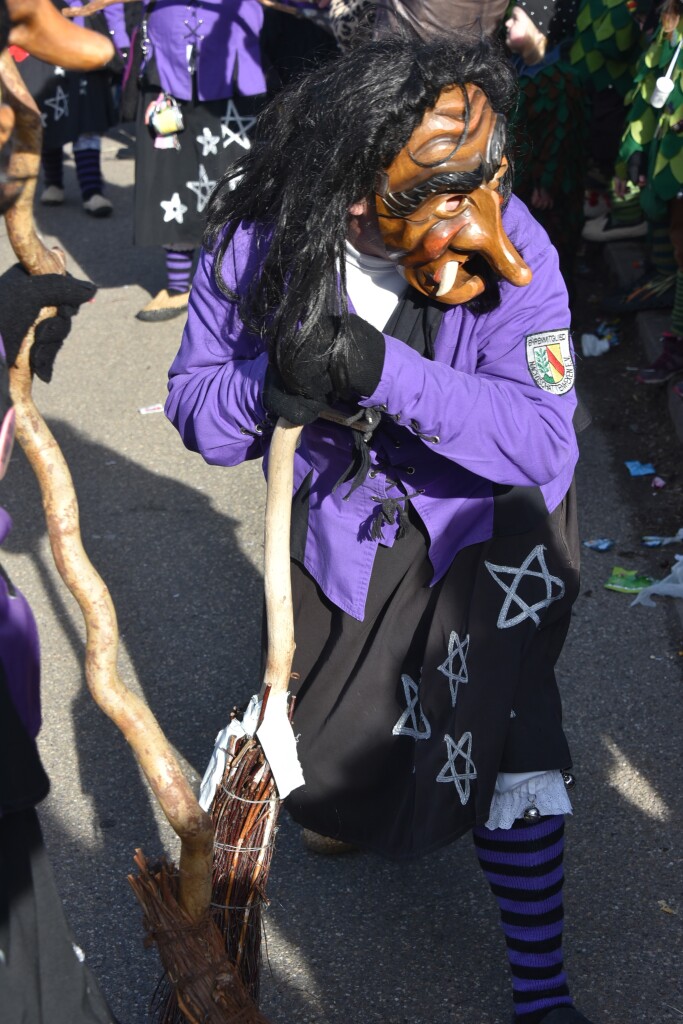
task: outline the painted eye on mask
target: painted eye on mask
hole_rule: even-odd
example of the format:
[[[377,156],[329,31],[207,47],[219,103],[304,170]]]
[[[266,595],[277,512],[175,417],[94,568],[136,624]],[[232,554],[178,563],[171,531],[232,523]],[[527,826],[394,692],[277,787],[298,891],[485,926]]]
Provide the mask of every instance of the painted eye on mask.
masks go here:
[[[483,184],[485,175],[483,168],[470,172],[450,172],[434,176],[423,183],[409,190],[394,193],[386,191],[384,194],[378,189],[380,195],[389,214],[399,218],[405,219],[418,210],[427,200],[442,194],[446,201],[456,200],[460,201]]]

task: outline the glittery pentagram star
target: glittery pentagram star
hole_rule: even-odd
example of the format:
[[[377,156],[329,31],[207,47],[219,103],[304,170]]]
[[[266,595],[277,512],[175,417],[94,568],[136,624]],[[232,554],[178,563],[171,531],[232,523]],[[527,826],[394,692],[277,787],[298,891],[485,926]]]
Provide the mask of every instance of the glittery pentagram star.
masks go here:
[[[225,114],[221,119],[223,142],[223,147],[227,148],[233,142],[248,150],[252,147],[248,135],[249,130],[254,124],[257,118],[249,116],[241,116],[233,100],[228,99]],[[236,131],[231,126],[231,122],[238,126]]]
[[[205,158],[209,155],[217,155],[218,151],[218,144],[221,140],[221,136],[213,135],[209,127],[205,126],[202,130],[202,134],[196,137],[196,141],[202,146],[202,157]]]
[[[537,545],[527,557],[519,568],[503,566],[485,562],[487,569],[506,594],[497,622],[498,628],[509,628],[531,618],[537,626],[541,623],[537,613],[564,595],[565,585],[563,581],[549,572],[545,559],[545,546]],[[524,579],[541,580],[544,593],[540,599],[529,605],[518,593],[520,585]],[[507,618],[513,602],[520,610],[517,615]],[[513,577],[509,586],[501,578],[505,574]],[[538,565],[538,569],[529,569],[535,561]]]
[[[431,735],[431,727],[423,712],[419,702],[418,685],[406,674],[402,674],[401,679],[404,689],[407,707],[393,728],[392,733],[396,736],[400,735],[409,736],[417,740],[428,739]],[[418,723],[418,712],[420,721]]]
[[[186,181],[187,188],[194,192],[197,197],[197,212],[201,214],[206,206],[213,190],[217,182],[209,179],[204,165],[200,163],[198,171],[198,181]]]
[[[457,633],[452,631],[449,639],[447,659],[438,667],[438,671],[445,675],[448,679],[451,693],[452,705],[455,708],[458,695],[459,685],[468,683],[469,679],[466,661],[470,639],[469,634],[461,641]],[[454,661],[457,657],[458,665],[454,671]]]
[[[53,117],[55,122],[69,115],[69,98],[67,93],[62,89],[61,85],[58,84],[54,97],[45,100],[45,105],[53,108]]]
[[[174,192],[170,200],[164,201],[163,199],[160,204],[164,211],[164,224],[175,220],[182,225],[184,216],[188,209],[181,201],[178,192]]]
[[[436,778],[436,782],[447,783],[451,782],[455,785],[462,805],[466,804],[470,796],[471,788],[469,783],[477,778],[476,768],[471,757],[472,739],[472,732],[465,732],[457,743],[447,733],[444,738],[447,746],[447,761]],[[457,758],[462,758],[464,762],[462,771],[458,771],[456,764]]]

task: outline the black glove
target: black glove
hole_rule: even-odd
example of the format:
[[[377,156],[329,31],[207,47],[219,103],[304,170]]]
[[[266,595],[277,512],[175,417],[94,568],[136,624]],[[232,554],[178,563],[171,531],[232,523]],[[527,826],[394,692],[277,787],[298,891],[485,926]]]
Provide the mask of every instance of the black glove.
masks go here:
[[[292,423],[303,425],[312,422],[327,405],[324,396],[320,399],[316,399],[293,393],[287,390],[280,374],[276,367],[270,363],[266,372],[262,397],[263,406],[272,417],[283,417]]]
[[[326,354],[331,346],[338,324],[338,318],[329,316],[317,334],[317,351],[307,350],[305,358],[299,353],[289,365],[286,355],[280,362],[282,383],[288,392],[300,394],[322,403],[332,404],[337,397],[351,402],[373,393],[380,381],[385,355],[385,341],[382,333],[356,314],[349,314],[349,332],[351,336],[345,352],[340,352],[332,365]]]
[[[51,379],[55,357],[71,327],[71,319],[78,311],[79,307],[93,297],[97,289],[91,282],[77,280],[69,275],[50,274],[31,276],[17,263],[0,277],[0,331],[6,351],[8,367],[14,365],[21,345],[29,330],[43,308],[57,306],[57,314],[53,317],[43,321],[36,328],[34,341],[30,354],[30,365],[33,372],[42,380],[48,383]]]

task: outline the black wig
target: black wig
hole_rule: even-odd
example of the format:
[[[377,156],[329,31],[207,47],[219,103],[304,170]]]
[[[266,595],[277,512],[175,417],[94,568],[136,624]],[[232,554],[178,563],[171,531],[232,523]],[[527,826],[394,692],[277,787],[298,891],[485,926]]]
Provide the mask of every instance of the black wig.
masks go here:
[[[507,115],[516,97],[516,76],[499,46],[481,38],[451,36],[436,43],[388,37],[362,46],[316,69],[279,94],[260,115],[253,147],[225,174],[214,191],[209,204],[205,246],[216,253],[215,270],[217,286],[239,305],[243,322],[266,339],[287,383],[295,387],[297,362],[323,359],[337,382],[335,369],[350,342],[345,297],[345,243],[349,205],[373,194],[376,173],[390,164],[446,85],[474,83],[485,92],[495,112]],[[220,267],[240,221],[264,226],[262,272],[244,295],[236,296],[227,290]],[[330,315],[337,327],[333,337],[329,330]]]

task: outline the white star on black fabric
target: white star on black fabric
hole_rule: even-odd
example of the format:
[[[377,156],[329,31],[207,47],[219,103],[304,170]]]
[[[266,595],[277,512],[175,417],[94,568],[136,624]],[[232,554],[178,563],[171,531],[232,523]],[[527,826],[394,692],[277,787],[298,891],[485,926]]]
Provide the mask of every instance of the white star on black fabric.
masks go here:
[[[196,194],[197,198],[197,212],[201,214],[206,206],[213,190],[217,182],[209,179],[204,165],[200,163],[198,173],[198,180],[186,182],[186,187]]]
[[[456,788],[462,805],[466,804],[469,799],[471,791],[470,782],[477,779],[477,772],[471,757],[472,739],[472,732],[465,732],[457,743],[447,733],[444,738],[447,746],[447,761],[436,778],[437,782],[446,783],[453,782]],[[459,757],[464,759],[463,771],[459,772],[456,766],[456,761]]]
[[[55,122],[69,115],[69,98],[67,93],[58,84],[54,97],[45,100],[45,105],[53,108],[53,118]]]
[[[438,671],[447,676],[451,692],[452,706],[456,707],[459,685],[469,683],[466,661],[470,640],[469,633],[462,642],[457,633],[452,631],[449,639],[447,659],[438,667]],[[456,657],[459,662],[458,668],[454,671],[454,661]]]
[[[179,193],[175,192],[170,200],[164,201],[163,199],[160,204],[164,211],[164,224],[174,220],[181,225],[185,214],[189,208],[183,204],[180,199]]]
[[[501,587],[506,594],[497,622],[498,628],[510,628],[530,618],[538,626],[540,622],[539,612],[564,595],[565,585],[561,579],[550,574],[546,563],[544,545],[537,545],[527,557],[519,568],[508,567],[485,562],[486,567],[494,579]],[[541,599],[531,605],[518,595],[518,587],[525,578],[538,579],[543,582],[545,594]],[[520,610],[516,616],[507,617],[513,602]],[[509,575],[513,577],[509,586],[499,577]],[[539,567],[536,571],[528,568],[536,561]]]
[[[431,727],[423,712],[419,702],[418,685],[406,674],[402,674],[401,679],[404,689],[407,707],[393,728],[392,733],[396,736],[400,735],[409,736],[417,740],[428,739],[431,735]],[[418,722],[418,711],[420,722]]]
[[[241,116],[232,98],[228,99],[225,114],[221,119],[223,142],[223,148],[227,148],[233,142],[239,145],[247,151],[252,147],[248,136],[248,132],[257,120],[254,116]],[[230,126],[233,122],[237,127],[236,131]]]
[[[217,155],[218,151],[218,144],[221,140],[220,136],[213,135],[209,127],[202,128],[202,134],[196,137],[196,141],[202,146],[202,157],[205,158],[209,155]]]

